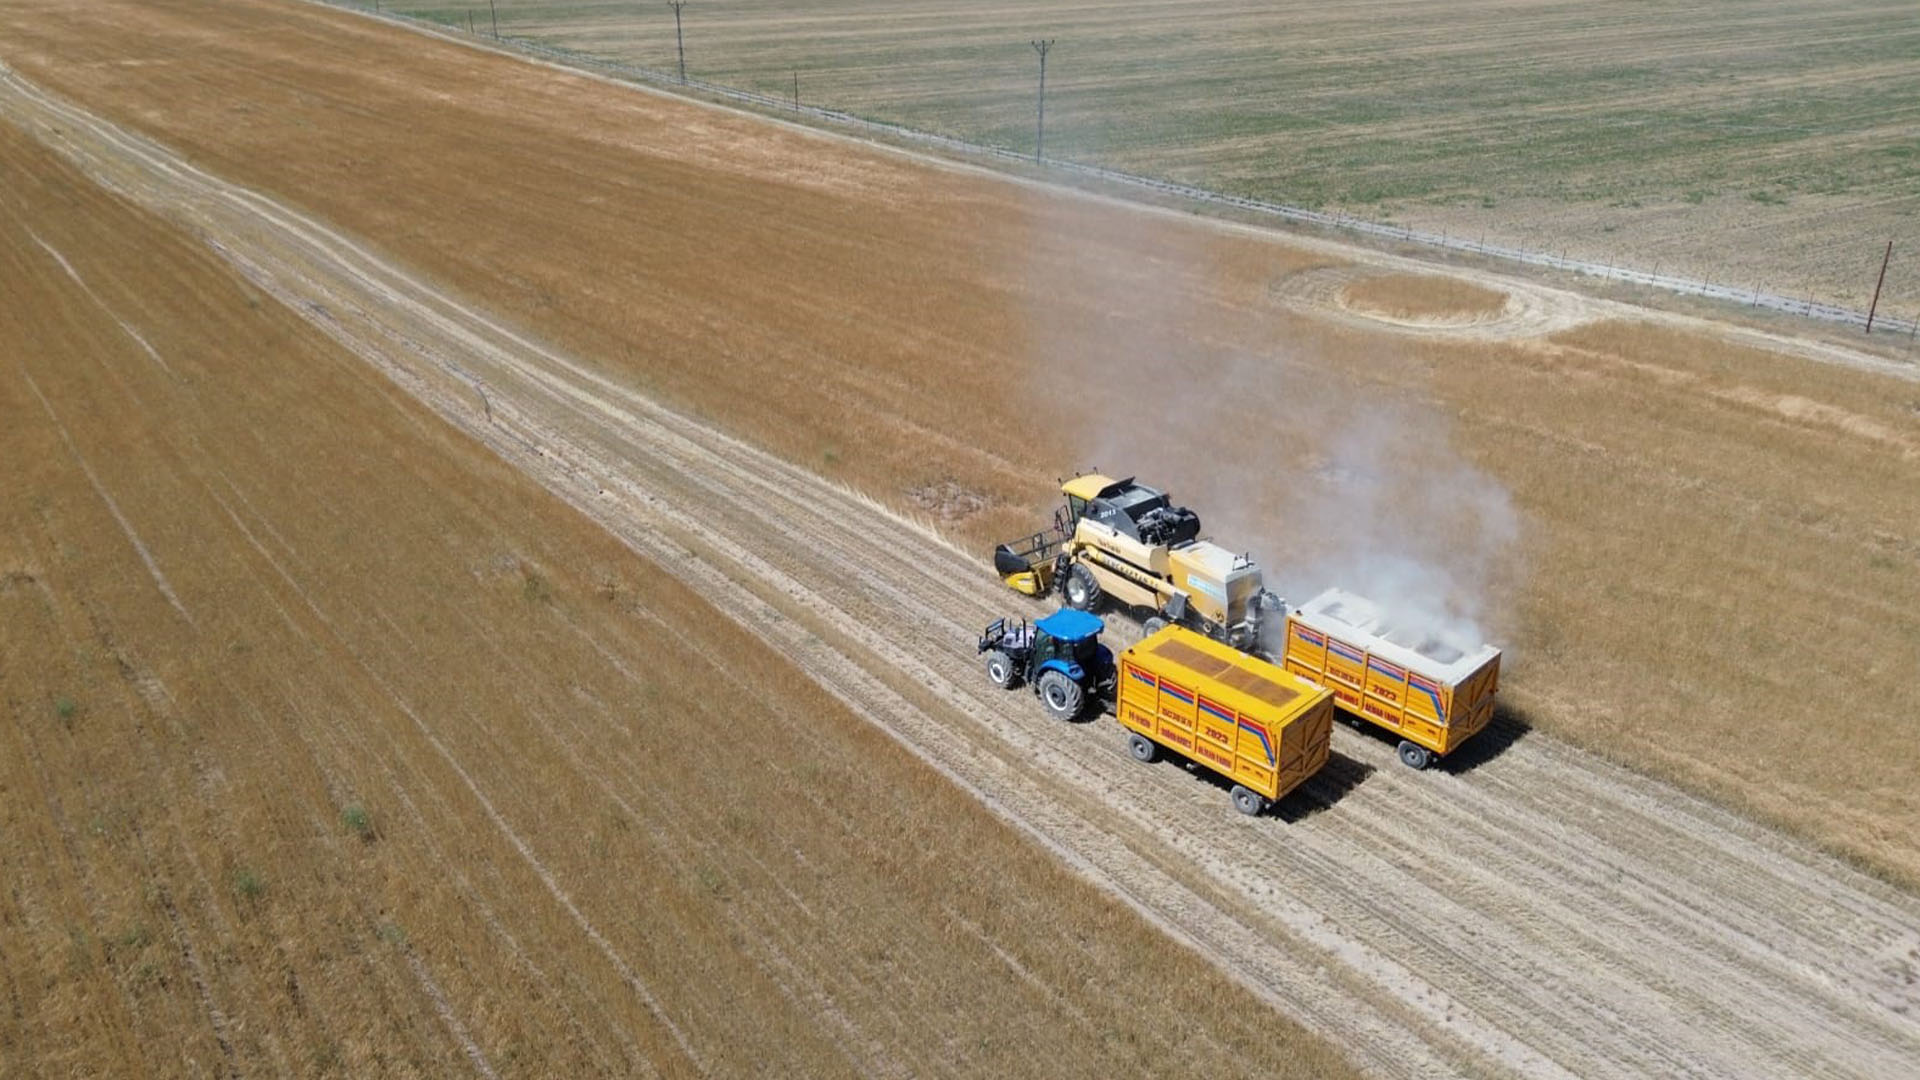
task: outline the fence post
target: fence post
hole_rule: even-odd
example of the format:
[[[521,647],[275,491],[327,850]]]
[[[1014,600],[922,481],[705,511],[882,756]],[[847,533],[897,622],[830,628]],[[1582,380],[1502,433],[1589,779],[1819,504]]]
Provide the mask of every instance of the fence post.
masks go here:
[[[1866,322],[1865,333],[1870,334],[1878,304],[1894,242],[1890,239],[1887,244],[1882,266],[1880,270]]]

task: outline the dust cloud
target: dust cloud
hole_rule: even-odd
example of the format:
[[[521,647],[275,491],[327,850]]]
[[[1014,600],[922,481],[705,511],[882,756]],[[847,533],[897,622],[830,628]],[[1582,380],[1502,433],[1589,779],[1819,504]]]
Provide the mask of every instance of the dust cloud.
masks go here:
[[[1235,297],[1219,268],[1223,259],[1261,258],[1263,248],[1283,260],[1285,250],[1150,219],[1124,237],[1096,233],[1059,211],[1040,221],[1031,274],[1072,277],[1073,289],[1030,287],[1028,334],[1050,434],[1079,458],[1061,462],[1061,473],[1093,469],[1160,487],[1201,515],[1204,536],[1259,560],[1271,588],[1295,605],[1335,585],[1382,605],[1395,627],[1469,651],[1513,632],[1508,610],[1519,585],[1522,518],[1505,486],[1458,445],[1453,416],[1424,395],[1431,374],[1407,352],[1417,344],[1320,326],[1253,297]],[[1110,230],[1117,215],[1099,215]]]

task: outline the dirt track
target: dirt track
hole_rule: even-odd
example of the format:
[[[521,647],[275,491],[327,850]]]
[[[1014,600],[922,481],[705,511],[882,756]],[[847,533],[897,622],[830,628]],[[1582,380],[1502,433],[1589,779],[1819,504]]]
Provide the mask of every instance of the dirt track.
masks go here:
[[[201,173],[162,150],[8,78],[0,110],[108,185],[195,227],[247,275],[637,549],[710,595],[731,595],[741,623],[798,659],[833,692],[1077,867],[1385,1075],[1439,1075],[1468,1069],[1535,1075],[1897,1076],[1920,1056],[1920,903],[1737,818],[1536,734],[1459,773],[1407,774],[1379,742],[1352,736],[1288,822],[1238,820],[1219,790],[1168,767],[1145,769],[1129,760],[1109,722],[1053,727],[1022,697],[991,690],[956,643],[1009,603],[972,558],[859,498],[676,414],[524,338],[297,213]]]

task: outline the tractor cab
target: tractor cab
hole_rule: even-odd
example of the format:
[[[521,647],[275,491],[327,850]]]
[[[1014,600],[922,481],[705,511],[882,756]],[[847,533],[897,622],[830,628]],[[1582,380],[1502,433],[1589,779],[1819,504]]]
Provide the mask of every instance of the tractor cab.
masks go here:
[[[1069,608],[1064,608],[1035,622],[1033,626],[1032,663],[1036,670],[1043,670],[1056,662],[1070,679],[1081,682],[1083,673],[1099,673],[1102,669],[1102,654],[1106,657],[1105,666],[1111,667],[1111,655],[1099,642],[1099,635],[1104,629],[1104,622],[1096,616]]]
[[[1078,717],[1089,703],[1106,699],[1112,693],[1115,669],[1112,653],[1098,641],[1104,621],[1088,613],[1068,608],[1056,612],[1030,624],[1002,618],[989,625],[978,641],[977,651],[985,655],[988,678],[1005,689],[1024,683],[1032,688],[1050,713],[1065,720]]]

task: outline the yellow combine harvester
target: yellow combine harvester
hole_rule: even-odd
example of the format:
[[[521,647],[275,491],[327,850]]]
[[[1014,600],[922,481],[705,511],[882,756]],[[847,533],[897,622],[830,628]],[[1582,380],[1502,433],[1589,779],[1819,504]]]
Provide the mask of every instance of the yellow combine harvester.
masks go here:
[[[1052,528],[995,549],[995,567],[1010,588],[1037,597],[1058,589],[1070,607],[1093,612],[1109,598],[1134,609],[1151,612],[1145,623],[1149,634],[1167,624],[1181,625],[1246,651],[1259,651],[1263,621],[1277,623],[1286,614],[1284,602],[1264,588],[1262,570],[1249,559],[1200,537],[1200,520],[1191,510],[1173,505],[1166,494],[1129,478],[1118,480],[1098,474],[1084,474],[1062,483],[1066,505],[1056,512]]]

